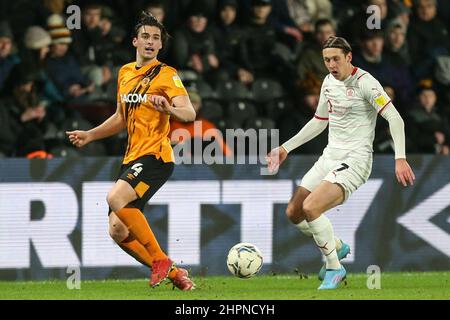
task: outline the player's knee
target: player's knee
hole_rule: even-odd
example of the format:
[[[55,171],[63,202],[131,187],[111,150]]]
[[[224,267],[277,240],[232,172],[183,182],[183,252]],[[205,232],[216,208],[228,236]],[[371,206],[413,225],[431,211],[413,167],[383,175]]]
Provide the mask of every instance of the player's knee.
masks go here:
[[[114,212],[118,212],[124,205],[122,205],[123,202],[120,196],[115,190],[111,190],[108,194],[106,199],[109,206]]]
[[[113,208],[114,197],[113,193],[115,192],[111,191],[107,194],[106,200],[108,204],[113,211],[115,211],[115,208]]]
[[[301,219],[302,212],[301,203],[300,205],[298,204],[289,203],[286,209],[286,215],[290,221],[294,224],[297,224],[301,222],[302,218]]]
[[[305,200],[303,203],[303,207],[302,209],[303,213],[307,219],[309,221],[314,220],[320,213],[318,210],[317,206],[315,205],[313,200],[308,197]]]
[[[110,222],[109,230],[109,234],[112,239],[117,243],[121,243],[124,240],[129,236],[129,232],[127,228],[123,225],[116,222]]]

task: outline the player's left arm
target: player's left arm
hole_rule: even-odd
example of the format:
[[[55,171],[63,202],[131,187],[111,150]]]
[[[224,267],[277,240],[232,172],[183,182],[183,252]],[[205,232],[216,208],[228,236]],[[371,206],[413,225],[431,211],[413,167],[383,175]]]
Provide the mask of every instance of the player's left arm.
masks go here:
[[[415,178],[414,174],[406,159],[404,121],[393,104],[390,98],[384,90],[380,83],[373,77],[368,74],[363,76],[359,82],[361,91],[364,97],[375,109],[380,115],[388,121],[391,135],[394,142],[395,156],[395,169],[396,177],[399,183],[406,187],[409,184],[413,185]]]
[[[196,116],[195,110],[190,100],[187,92],[181,80],[177,74],[175,68],[167,67],[161,70],[161,85],[164,96],[160,96],[152,95],[150,99],[156,110],[170,115],[183,122],[191,122],[195,120]]]
[[[379,114],[388,121],[391,135],[394,142],[395,156],[395,163],[396,161],[395,170],[396,176],[399,183],[406,187],[408,184],[413,185],[415,178],[414,172],[412,170],[406,159],[405,146],[405,139],[404,122],[401,116],[398,112],[394,106],[391,101]]]
[[[172,98],[172,104],[169,103],[167,99],[163,96],[152,95],[150,100],[155,108],[157,110],[175,117],[180,121],[185,122],[190,122],[194,121],[196,117],[196,113],[188,96],[186,95],[182,95],[176,96]]]

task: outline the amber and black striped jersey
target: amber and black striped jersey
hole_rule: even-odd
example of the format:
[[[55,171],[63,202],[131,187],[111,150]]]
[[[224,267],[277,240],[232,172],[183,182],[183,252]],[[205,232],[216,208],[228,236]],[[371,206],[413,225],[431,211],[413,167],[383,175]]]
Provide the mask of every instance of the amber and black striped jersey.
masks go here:
[[[122,163],[126,164],[139,158],[145,155],[154,155],[165,162],[174,162],[173,152],[168,135],[170,130],[169,119],[169,115],[157,111],[150,102],[150,95],[157,95],[164,96],[171,104],[174,97],[188,94],[177,74],[177,70],[156,60],[153,63],[139,68],[136,67],[136,62],[130,63],[125,65],[120,69],[118,77],[118,91],[117,98],[122,110],[127,127],[128,135],[128,143]]]

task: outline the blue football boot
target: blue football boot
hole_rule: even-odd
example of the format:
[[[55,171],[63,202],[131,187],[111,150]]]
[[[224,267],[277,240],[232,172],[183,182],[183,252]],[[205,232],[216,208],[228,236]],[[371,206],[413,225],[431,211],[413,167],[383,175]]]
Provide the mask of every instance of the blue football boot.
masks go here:
[[[327,269],[325,275],[325,277],[322,283],[319,287],[318,290],[323,290],[334,289],[338,288],[339,284],[346,279],[346,271],[345,269],[342,265],[341,268],[336,270],[331,269]]]
[[[350,253],[350,249],[349,245],[345,243],[341,240],[342,245],[340,249],[341,250],[337,250],[337,254],[339,261],[343,259]],[[326,270],[326,264],[324,264],[320,270],[318,276],[319,280],[322,281],[323,281],[325,276]]]

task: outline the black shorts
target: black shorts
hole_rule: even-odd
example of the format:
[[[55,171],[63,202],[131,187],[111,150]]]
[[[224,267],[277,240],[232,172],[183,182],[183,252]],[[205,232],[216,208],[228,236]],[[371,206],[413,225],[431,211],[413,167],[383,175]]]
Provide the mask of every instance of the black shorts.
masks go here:
[[[128,182],[133,188],[138,196],[138,199],[135,200],[127,205],[127,207],[139,208],[142,212],[146,204],[152,197],[172,175],[174,168],[174,162],[168,162],[166,163],[152,155],[148,155],[139,158],[127,164],[123,164],[121,167],[118,179]]]

